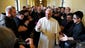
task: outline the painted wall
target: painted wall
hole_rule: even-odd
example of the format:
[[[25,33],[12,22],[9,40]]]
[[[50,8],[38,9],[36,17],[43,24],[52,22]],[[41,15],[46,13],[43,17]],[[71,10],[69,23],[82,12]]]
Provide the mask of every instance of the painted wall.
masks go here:
[[[61,0],[47,0],[47,6],[52,6],[50,7],[54,6],[59,7],[61,3]]]
[[[65,0],[64,5],[66,7],[71,7],[71,8],[73,12],[79,10],[83,11],[85,14],[85,0]]]
[[[0,0],[0,13],[5,12],[5,8],[10,5],[15,6],[16,8],[15,0]],[[22,10],[22,7],[27,5],[26,2],[26,0],[18,0],[19,4],[19,10]]]
[[[31,6],[35,6],[35,0],[27,0],[27,4]]]
[[[15,2],[14,4],[15,1],[13,0],[0,0],[0,13],[5,12],[5,8],[10,5],[15,6]]]
[[[19,10],[22,10],[23,6],[26,6],[27,4],[27,0],[21,0],[17,1],[19,2]]]

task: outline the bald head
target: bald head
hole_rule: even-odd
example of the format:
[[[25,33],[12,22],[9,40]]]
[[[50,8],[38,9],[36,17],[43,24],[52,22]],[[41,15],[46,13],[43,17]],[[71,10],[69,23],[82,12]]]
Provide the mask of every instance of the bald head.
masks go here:
[[[47,10],[46,8],[45,14],[48,19],[52,16],[52,9],[48,8]]]

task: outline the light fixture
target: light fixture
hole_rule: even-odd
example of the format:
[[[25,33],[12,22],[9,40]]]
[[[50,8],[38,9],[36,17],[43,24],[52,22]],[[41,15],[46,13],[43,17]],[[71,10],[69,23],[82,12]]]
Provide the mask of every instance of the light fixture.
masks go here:
[[[42,2],[42,0],[38,0],[41,2]]]
[[[42,3],[42,1],[39,2]]]

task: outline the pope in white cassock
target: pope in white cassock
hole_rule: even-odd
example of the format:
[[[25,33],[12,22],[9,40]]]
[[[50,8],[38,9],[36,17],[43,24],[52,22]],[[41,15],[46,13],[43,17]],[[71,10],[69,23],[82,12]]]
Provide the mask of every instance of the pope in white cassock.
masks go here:
[[[37,32],[41,32],[39,41],[38,46],[38,48],[54,48],[55,46],[55,41],[56,39],[56,44],[58,44],[59,31],[60,32],[61,31],[58,21],[57,21],[51,17],[52,15],[52,11],[49,7],[45,12],[46,15],[44,15],[46,16],[40,19],[39,20],[36,26],[35,25],[35,29]]]

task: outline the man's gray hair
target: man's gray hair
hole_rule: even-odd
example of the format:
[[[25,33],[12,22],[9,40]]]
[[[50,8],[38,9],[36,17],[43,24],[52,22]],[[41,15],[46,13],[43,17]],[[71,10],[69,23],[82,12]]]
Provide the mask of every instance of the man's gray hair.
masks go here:
[[[0,48],[14,48],[14,43],[15,45],[16,38],[13,32],[9,29],[5,27],[1,27],[0,25]]]
[[[5,10],[7,12],[12,11],[10,10],[15,9],[15,7],[13,6],[7,6]]]

